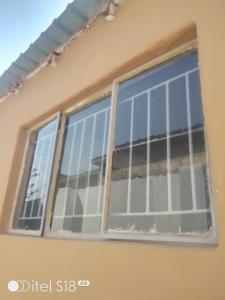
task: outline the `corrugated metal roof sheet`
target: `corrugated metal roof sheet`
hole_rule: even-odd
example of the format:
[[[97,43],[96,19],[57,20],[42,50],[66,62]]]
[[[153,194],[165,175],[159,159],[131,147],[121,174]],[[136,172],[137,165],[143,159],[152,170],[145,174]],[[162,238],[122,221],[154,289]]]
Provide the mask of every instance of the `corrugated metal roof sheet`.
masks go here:
[[[38,39],[33,43],[29,47],[25,52],[20,54],[20,55],[2,75],[0,78],[0,98],[6,95],[9,90],[18,85],[22,80],[36,69],[46,58],[72,35],[77,33],[85,23],[87,23],[89,19],[101,10],[101,7],[109,2],[109,0],[75,0],[69,4],[61,15],[56,19],[52,23],[45,32],[42,32]]]

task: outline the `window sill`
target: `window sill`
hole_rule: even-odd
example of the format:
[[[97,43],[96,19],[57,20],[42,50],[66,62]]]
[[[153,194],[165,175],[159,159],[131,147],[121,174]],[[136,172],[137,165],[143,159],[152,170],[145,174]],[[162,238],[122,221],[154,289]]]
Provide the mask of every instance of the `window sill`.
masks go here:
[[[133,233],[127,234],[129,233],[118,233],[120,232],[114,233],[92,234],[88,234],[66,233],[68,234],[62,233],[49,232],[44,235],[45,238],[57,239],[72,240],[87,240],[94,241],[92,240],[101,241],[109,241],[132,242],[138,242],[162,244],[168,244],[194,246],[210,246],[214,247],[218,246],[218,237],[216,233],[210,233],[206,236],[202,236],[180,235],[164,235],[160,234],[150,235],[144,234],[142,235]]]

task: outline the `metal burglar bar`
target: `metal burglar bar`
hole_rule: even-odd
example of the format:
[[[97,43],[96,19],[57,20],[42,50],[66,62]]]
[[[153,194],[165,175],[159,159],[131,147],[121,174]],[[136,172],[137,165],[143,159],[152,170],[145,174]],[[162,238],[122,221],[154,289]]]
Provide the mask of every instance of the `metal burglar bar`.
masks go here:
[[[43,200],[47,198],[47,182],[49,182],[50,178],[50,173],[49,171],[51,167],[51,164],[53,152],[52,146],[53,140],[55,137],[55,135],[51,135],[49,139],[50,139],[48,147],[48,154],[44,170],[44,174],[41,191],[41,196],[38,209],[38,216],[42,216],[43,214],[44,209],[42,208],[45,206],[46,200]]]
[[[17,229],[26,230],[29,235],[29,230],[33,232],[34,230],[38,234],[41,232],[48,193],[53,157],[59,121],[59,117],[57,118],[31,133],[30,142],[34,151],[29,155],[34,158],[29,164],[28,160],[26,163],[30,170],[28,177],[24,172],[24,182],[27,181],[26,188],[25,190],[20,192],[20,200],[17,204],[14,220],[13,228]]]
[[[151,70],[122,83],[119,89],[116,118],[115,141],[115,148],[113,152],[113,164],[109,208],[108,232],[125,232],[178,233],[207,232],[211,227],[211,221],[210,208],[207,204],[208,200],[208,187],[201,184],[207,180],[204,142],[199,144],[198,137],[204,138],[203,122],[201,108],[201,100],[199,91],[198,72],[196,54],[192,53],[160,68],[151,74]],[[134,113],[138,114],[139,122],[134,119]],[[198,207],[198,202],[204,202],[204,207]],[[131,196],[133,196],[133,208],[131,212]],[[157,107],[158,117],[153,113]],[[194,78],[190,83],[190,75]],[[146,191],[144,196],[142,186]],[[175,113],[174,109],[181,109]]]
[[[22,215],[20,218],[20,220],[30,219],[31,220],[35,218],[41,218],[43,214],[43,208],[45,204],[47,195],[46,194],[50,174],[51,160],[53,152],[52,146],[54,145],[55,133],[53,133],[37,141],[37,143],[34,162],[36,161],[38,156],[38,164],[36,171],[34,181],[30,182],[29,187],[29,191],[27,197],[26,197]],[[39,199],[38,207],[34,213],[34,204],[37,199]],[[27,216],[27,203],[31,201],[31,206]],[[37,155],[40,151],[40,156]],[[40,173],[43,171],[43,174]]]
[[[126,99],[122,102],[118,104],[119,107],[122,103],[131,102],[131,112],[130,131],[130,135],[129,166],[128,195],[127,200],[127,211],[129,214],[129,206],[131,179],[132,155],[132,149],[146,142],[142,142],[133,144],[133,123],[134,105],[134,101],[137,100],[138,96],[143,95],[148,95],[148,116],[147,120],[148,136],[146,141],[148,149],[147,155],[147,159],[149,162],[150,152],[150,144],[155,141],[150,139],[150,96],[152,91],[160,87],[164,87],[165,85],[166,91],[166,112],[167,136],[160,138],[161,140],[165,139],[167,142],[167,165],[168,195],[168,211],[171,211],[172,207],[171,200],[171,196],[170,163],[170,137],[177,137],[183,135],[183,133],[177,134],[170,134],[169,113],[169,84],[174,81],[181,78],[188,78],[188,75],[194,72],[198,72],[197,68],[194,69],[175,77],[149,89],[145,90],[131,98]],[[204,130],[202,128],[198,129],[192,129],[191,126],[190,105],[188,89],[188,80],[187,81],[187,96],[188,118],[189,147],[190,151],[190,159],[192,167],[192,173],[193,195],[194,195],[195,191],[194,184],[193,157],[192,159],[193,154],[192,145],[192,133]],[[150,195],[149,191],[150,187],[147,183],[148,188],[147,189],[146,194]],[[116,148],[120,150],[128,148],[125,146]],[[146,207],[148,207],[148,203],[149,195],[146,199]],[[147,165],[147,169],[149,169],[150,161]],[[196,208],[196,199],[195,201],[194,208]],[[147,170],[147,174],[149,174],[149,170]],[[192,196],[194,201],[194,198],[196,197]],[[148,209],[147,208],[146,213],[147,214]]]
[[[36,186],[36,183],[37,179],[36,177],[33,181],[30,177],[30,181],[31,181],[28,186],[28,193],[27,193],[22,214],[22,217],[20,218],[26,218],[25,213],[26,215],[28,201],[32,201],[33,202],[32,190],[32,186]],[[43,140],[39,141],[38,141],[36,145],[36,149],[34,159],[34,165],[37,160],[38,152],[42,152],[43,147],[40,146],[43,144]],[[37,170],[40,171],[40,167],[38,165]],[[31,178],[33,176],[35,176],[35,174],[31,174]],[[32,169],[35,170],[35,168]],[[40,147],[40,151],[39,149]],[[40,165],[40,162],[39,163]]]
[[[47,159],[45,159],[49,156],[49,152],[47,147],[46,149],[46,144],[48,148],[48,143],[49,137],[46,137],[48,138],[42,140],[43,144],[43,145],[41,148],[41,152],[38,164],[37,172],[34,185],[34,189],[31,202],[32,201],[29,218],[30,218],[32,219],[33,215],[34,203],[36,200],[35,198],[39,199],[38,198],[40,197],[40,202],[41,201],[41,197],[39,196],[41,193],[40,189],[42,189],[42,184],[41,186],[40,181],[43,179],[39,177],[45,176],[45,171],[43,175],[41,173],[42,170],[41,170],[43,163],[47,164]],[[44,168],[45,170],[45,166],[44,164]],[[39,207],[40,203],[39,201],[39,206],[38,204]]]
[[[52,220],[52,225],[51,230],[58,232],[62,231],[81,232],[91,233],[100,231],[100,227],[102,214],[102,202],[104,179],[105,158],[107,149],[106,145],[108,130],[110,97],[106,97],[105,99],[87,107],[86,109],[75,113],[68,117],[65,140],[63,148],[62,160],[58,180],[57,189]],[[76,133],[73,129],[76,128]]]

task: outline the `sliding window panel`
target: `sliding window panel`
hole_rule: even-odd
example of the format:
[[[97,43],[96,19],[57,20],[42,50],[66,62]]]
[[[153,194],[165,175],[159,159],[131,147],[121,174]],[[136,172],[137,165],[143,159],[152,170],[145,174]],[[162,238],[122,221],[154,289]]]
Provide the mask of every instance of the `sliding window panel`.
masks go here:
[[[103,196],[105,177],[106,156],[107,150],[108,132],[110,109],[110,95],[99,101],[77,112],[70,114],[67,119],[63,149],[58,177],[53,210],[52,214],[51,229],[52,232],[94,233],[99,233],[101,227],[103,203]]]
[[[112,163],[107,232],[165,234],[188,235],[205,234],[212,228],[207,170],[203,116],[202,114],[197,52],[193,51],[158,66],[149,71],[144,72],[119,84],[115,120],[115,136],[112,157]]]
[[[29,235],[29,231],[36,231],[37,233],[41,233],[45,215],[46,203],[47,203],[50,180],[55,147],[59,123],[59,117],[36,130],[31,132],[29,142],[22,181],[20,189],[19,198],[15,211],[14,221],[13,219],[12,229],[26,230]]]

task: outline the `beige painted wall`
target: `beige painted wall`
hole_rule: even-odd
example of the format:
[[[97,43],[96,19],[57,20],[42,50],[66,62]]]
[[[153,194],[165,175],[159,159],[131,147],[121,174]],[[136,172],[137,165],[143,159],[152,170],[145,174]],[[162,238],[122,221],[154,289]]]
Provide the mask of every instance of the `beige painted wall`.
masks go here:
[[[6,288],[7,281],[13,279],[21,279],[46,281],[50,280],[87,279],[91,280],[91,286],[80,290],[76,296],[51,293],[44,295],[45,299],[68,299],[73,297],[79,299],[94,299],[121,300],[144,299],[225,300],[225,213],[225,136],[224,132],[225,104],[225,0],[219,0],[126,0],[118,9],[115,20],[109,23],[101,19],[69,48],[65,52],[55,68],[47,67],[30,80],[26,81],[18,95],[11,96],[0,105],[0,208],[2,212],[2,220],[6,220],[12,203],[18,171],[19,154],[23,144],[18,130],[22,127],[27,126],[55,111],[60,106],[80,100],[89,93],[86,89],[96,84],[120,68],[125,63],[154,47],[156,43],[169,37],[192,22],[196,23],[198,36],[201,79],[204,109],[211,165],[212,182],[219,234],[219,243],[217,247],[185,246],[130,242],[58,240],[7,235],[3,233],[0,236],[0,298],[5,300],[18,299],[40,299],[43,294],[10,294]]]

